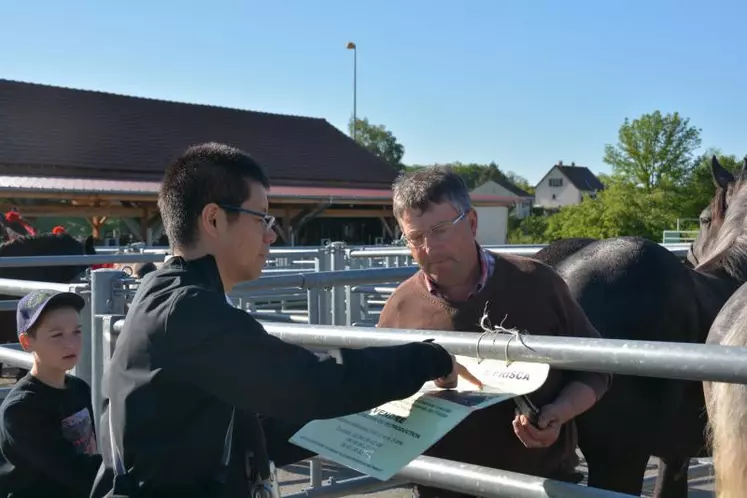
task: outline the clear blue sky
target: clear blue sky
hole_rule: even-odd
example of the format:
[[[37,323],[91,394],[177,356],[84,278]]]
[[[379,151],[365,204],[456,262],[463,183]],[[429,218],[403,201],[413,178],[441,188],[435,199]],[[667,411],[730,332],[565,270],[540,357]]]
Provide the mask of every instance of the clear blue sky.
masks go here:
[[[352,110],[352,52],[344,48],[349,40],[358,45],[358,116],[386,125],[406,147],[405,164],[457,161],[486,163],[492,161],[535,182],[558,160],[589,166],[595,172],[609,171],[602,159],[604,143],[615,143],[622,119],[659,109],[663,112],[679,111],[702,129],[703,147],[717,146],[727,154],[747,154],[747,27],[747,1],[629,0],[428,0],[383,0],[368,2],[349,0],[130,0],[126,1],[24,0],[0,2],[0,78],[239,108],[322,117],[344,131]]]

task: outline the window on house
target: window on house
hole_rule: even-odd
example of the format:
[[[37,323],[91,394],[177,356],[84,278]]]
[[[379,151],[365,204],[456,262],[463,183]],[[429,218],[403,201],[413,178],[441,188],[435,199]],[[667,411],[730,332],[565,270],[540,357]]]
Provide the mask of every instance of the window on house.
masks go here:
[[[552,187],[562,187],[563,185],[563,180],[562,178],[558,178],[554,179],[550,178],[552,179],[549,179],[549,186]]]

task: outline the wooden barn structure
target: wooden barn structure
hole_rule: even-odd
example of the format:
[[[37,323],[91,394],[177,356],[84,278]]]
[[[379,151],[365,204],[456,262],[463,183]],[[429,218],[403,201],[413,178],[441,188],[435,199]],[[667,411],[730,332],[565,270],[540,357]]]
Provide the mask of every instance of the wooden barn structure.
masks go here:
[[[156,204],[159,183],[166,165],[186,148],[197,143],[215,141],[234,145],[249,153],[265,167],[273,185],[270,191],[271,214],[278,216],[278,245],[316,245],[325,239],[346,241],[351,244],[387,243],[398,236],[391,212],[391,184],[398,172],[323,119],[166,101],[0,79],[0,208],[4,212],[16,205],[26,218],[51,217],[86,218],[96,238],[106,218],[119,218],[137,240],[164,244],[163,232]],[[506,206],[515,204],[516,198],[475,195],[475,205]]]

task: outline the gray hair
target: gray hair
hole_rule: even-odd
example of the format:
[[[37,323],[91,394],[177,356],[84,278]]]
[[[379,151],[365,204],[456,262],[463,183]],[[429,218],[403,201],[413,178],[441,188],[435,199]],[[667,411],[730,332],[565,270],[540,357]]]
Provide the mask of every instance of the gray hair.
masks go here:
[[[446,202],[451,203],[460,213],[465,213],[471,209],[471,202],[468,188],[462,177],[449,167],[445,166],[433,166],[420,168],[410,172],[404,172],[396,179],[392,187],[393,193],[393,214],[398,221],[407,209],[422,211],[427,210],[430,205]]]

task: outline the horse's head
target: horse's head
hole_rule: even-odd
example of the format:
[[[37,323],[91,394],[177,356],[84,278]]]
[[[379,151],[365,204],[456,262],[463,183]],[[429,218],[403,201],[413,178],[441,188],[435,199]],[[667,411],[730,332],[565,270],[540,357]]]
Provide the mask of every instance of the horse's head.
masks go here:
[[[711,170],[716,192],[710,203],[700,214],[700,225],[699,232],[688,253],[687,258],[690,263],[699,268],[714,260],[732,246],[744,232],[745,228],[744,222],[747,215],[747,166],[747,157],[745,157],[742,169],[736,177],[719,163],[718,159],[713,155],[711,165]]]

